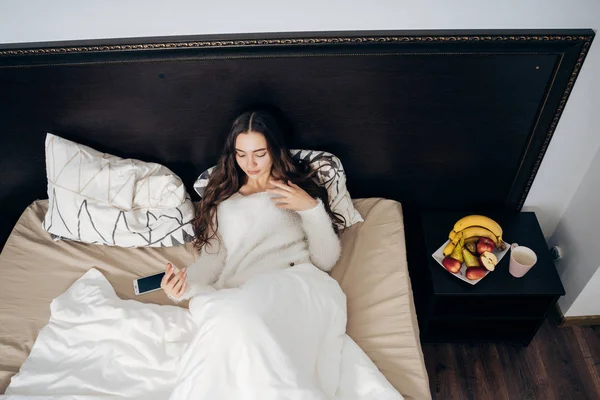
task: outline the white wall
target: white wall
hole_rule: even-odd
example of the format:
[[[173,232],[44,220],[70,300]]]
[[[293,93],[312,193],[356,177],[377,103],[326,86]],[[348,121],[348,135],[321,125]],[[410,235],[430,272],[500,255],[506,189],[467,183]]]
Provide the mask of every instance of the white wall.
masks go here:
[[[575,316],[596,316],[600,315],[600,301],[598,288],[600,288],[600,267],[587,284],[582,292],[568,310],[566,316],[570,317]]]
[[[203,2],[199,1],[107,0],[100,2],[77,0],[5,0],[0,3],[0,43],[6,43],[153,36],[230,33],[301,31],[424,29],[598,28],[600,24],[600,0],[506,0],[497,2],[476,0],[433,0],[427,1],[381,0],[364,1],[352,0],[305,0],[296,2],[273,0]],[[525,209],[536,211],[546,237],[550,237],[556,228],[600,146],[600,111],[600,78],[595,71],[600,71],[600,47],[598,38],[591,49],[525,204]],[[581,220],[570,217],[564,222],[565,230],[578,228],[570,225]],[[570,270],[574,270],[587,267],[573,265]],[[568,279],[565,269],[562,279]]]
[[[564,252],[564,257],[556,263],[559,273],[567,294],[558,301],[564,316],[600,315],[600,243],[598,231],[600,224],[600,151],[598,151],[575,193],[553,235],[549,241],[549,245],[559,245]]]

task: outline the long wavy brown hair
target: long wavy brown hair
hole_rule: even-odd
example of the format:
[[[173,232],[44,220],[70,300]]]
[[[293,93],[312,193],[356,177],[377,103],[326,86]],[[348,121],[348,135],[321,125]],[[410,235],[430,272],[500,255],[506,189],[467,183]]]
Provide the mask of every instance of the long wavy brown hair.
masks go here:
[[[332,221],[332,226],[337,234],[344,225],[344,217],[332,211],[329,205],[327,190],[316,182],[317,170],[311,170],[309,166],[299,162],[294,162],[285,141],[280,125],[272,114],[264,110],[258,110],[244,112],[236,118],[226,139],[223,150],[216,167],[211,174],[201,200],[197,205],[196,216],[193,222],[196,238],[194,244],[200,250],[213,239],[219,240],[217,235],[218,229],[217,209],[218,205],[232,196],[247,182],[247,176],[237,164],[235,153],[236,140],[239,135],[251,132],[262,133],[266,139],[268,151],[273,163],[271,173],[274,178],[285,182],[290,181],[296,184],[304,190],[315,199],[320,198],[326,210]]]

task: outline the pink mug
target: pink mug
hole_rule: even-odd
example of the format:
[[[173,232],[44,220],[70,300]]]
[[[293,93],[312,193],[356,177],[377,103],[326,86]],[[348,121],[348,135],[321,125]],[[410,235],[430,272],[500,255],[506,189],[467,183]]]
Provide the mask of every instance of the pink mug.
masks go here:
[[[520,246],[516,243],[511,244],[511,250],[509,267],[509,271],[512,276],[519,278],[523,276],[534,266],[537,261],[537,257],[535,253],[531,249],[524,246]]]

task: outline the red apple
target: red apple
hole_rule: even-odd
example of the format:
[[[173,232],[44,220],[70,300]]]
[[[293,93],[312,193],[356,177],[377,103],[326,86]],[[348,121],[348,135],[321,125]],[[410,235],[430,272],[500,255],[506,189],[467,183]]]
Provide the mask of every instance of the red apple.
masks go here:
[[[481,255],[485,252],[493,252],[493,251],[495,247],[494,242],[490,239],[485,237],[481,237],[477,243],[477,253]]]
[[[442,264],[448,271],[452,273],[456,273],[460,270],[462,263],[459,261],[451,257],[447,256],[442,260]]]
[[[489,271],[493,271],[498,262],[496,255],[491,252],[485,252],[481,253],[480,260],[481,264]]]
[[[486,242],[493,245],[496,243],[493,240],[487,237],[481,237],[477,240],[480,241]]]
[[[477,280],[482,278],[486,275],[488,271],[483,267],[471,267],[473,268],[468,268],[465,274],[466,278],[470,280]]]

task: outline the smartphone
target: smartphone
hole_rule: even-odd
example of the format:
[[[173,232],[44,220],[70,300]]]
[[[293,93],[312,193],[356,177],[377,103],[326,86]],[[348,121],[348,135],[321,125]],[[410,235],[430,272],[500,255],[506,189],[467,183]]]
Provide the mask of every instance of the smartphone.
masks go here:
[[[162,272],[156,274],[138,278],[133,281],[135,295],[140,295],[152,292],[160,289],[162,279],[166,272]]]

